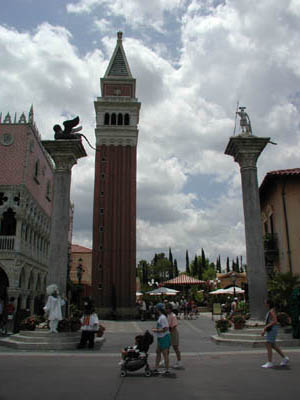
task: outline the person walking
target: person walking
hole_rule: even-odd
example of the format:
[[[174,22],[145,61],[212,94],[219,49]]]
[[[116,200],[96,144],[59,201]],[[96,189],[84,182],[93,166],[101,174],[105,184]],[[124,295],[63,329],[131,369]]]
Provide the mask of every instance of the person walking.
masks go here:
[[[173,308],[172,304],[168,303],[166,307],[167,316],[168,320],[169,328],[170,332],[171,344],[173,348],[176,355],[177,360],[175,364],[171,367],[177,369],[182,369],[183,367],[181,359],[181,354],[179,348],[179,333],[177,328],[178,324],[178,321],[176,316],[174,312],[173,313]]]
[[[170,336],[168,320],[164,313],[165,308],[163,303],[158,303],[155,308],[158,314],[157,324],[156,328],[153,328],[152,331],[157,334],[157,342],[156,357],[154,373],[159,373],[158,369],[160,364],[161,358],[161,354],[163,355],[165,366],[164,374],[169,374],[169,348],[171,343]]]
[[[266,306],[269,310],[266,316],[266,323],[264,328],[261,334],[263,337],[267,332],[266,339],[266,345],[268,361],[260,367],[265,368],[272,368],[274,365],[272,361],[272,356],[273,356],[272,352],[273,348],[282,358],[282,362],[281,360],[280,366],[285,366],[289,363],[289,358],[284,355],[280,348],[276,343],[276,339],[278,332],[278,324],[277,317],[273,301],[269,300],[264,301]]]

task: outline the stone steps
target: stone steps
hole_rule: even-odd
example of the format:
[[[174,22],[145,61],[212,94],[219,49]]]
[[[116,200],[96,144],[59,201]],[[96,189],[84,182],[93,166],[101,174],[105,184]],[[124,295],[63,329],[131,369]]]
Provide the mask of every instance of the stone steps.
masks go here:
[[[76,332],[65,332],[54,334],[46,330],[36,330],[34,331],[21,331],[17,334],[12,335],[4,338],[0,338],[0,346],[3,346],[15,349],[22,350],[34,350],[38,351],[51,350],[75,350],[80,340],[81,335],[80,331]],[[102,346],[105,340],[104,337],[95,339],[95,344],[94,349],[99,350]]]
[[[230,329],[226,332],[211,336],[211,340],[220,345],[239,345],[247,347],[255,347],[253,348],[265,347],[265,338],[261,336],[262,327],[258,328],[245,328],[240,330]],[[276,342],[279,346],[284,347],[296,347],[300,346],[300,339],[293,339],[291,333],[286,333],[284,328],[279,328],[279,330]]]

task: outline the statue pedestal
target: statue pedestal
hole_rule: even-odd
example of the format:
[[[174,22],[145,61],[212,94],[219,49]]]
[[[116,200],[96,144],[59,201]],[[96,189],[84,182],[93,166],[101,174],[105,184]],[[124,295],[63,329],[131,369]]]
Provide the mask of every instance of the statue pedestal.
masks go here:
[[[67,273],[69,261],[68,257],[70,241],[70,210],[71,206],[70,201],[71,173],[72,166],[76,164],[78,159],[87,156],[87,155],[80,139],[75,139],[71,140],[64,140],[42,141],[43,145],[53,160],[55,165],[54,180],[53,206],[49,253],[49,267],[47,284],[57,284],[62,295],[66,294]]]

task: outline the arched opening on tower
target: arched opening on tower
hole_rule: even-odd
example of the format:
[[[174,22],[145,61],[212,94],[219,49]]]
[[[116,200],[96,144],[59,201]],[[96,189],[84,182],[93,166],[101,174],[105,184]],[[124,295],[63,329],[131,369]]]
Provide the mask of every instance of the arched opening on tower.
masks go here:
[[[15,236],[16,232],[16,223],[15,212],[10,208],[5,212],[3,213],[3,217],[1,222],[0,223],[0,235],[9,236]]]
[[[124,125],[130,125],[130,117],[128,113],[126,113],[124,119]]]
[[[111,125],[116,125],[116,115],[114,112],[111,116]]]
[[[109,120],[110,118],[109,113],[105,113],[104,120],[104,125],[109,125]]]
[[[123,116],[120,112],[118,115],[118,125],[123,125]]]

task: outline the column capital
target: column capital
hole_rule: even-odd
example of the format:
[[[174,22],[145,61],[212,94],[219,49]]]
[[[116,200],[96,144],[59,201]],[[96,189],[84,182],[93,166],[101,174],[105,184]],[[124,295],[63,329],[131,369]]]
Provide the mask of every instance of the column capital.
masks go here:
[[[270,139],[269,137],[258,137],[251,135],[239,135],[230,137],[230,139],[225,151],[225,155],[230,155],[234,157],[234,161],[239,163],[241,169],[246,168],[256,168],[256,163],[258,158],[265,147],[269,143]]]
[[[73,139],[71,140],[60,140],[42,141],[43,145],[53,160],[55,164],[55,170],[57,171],[66,172],[71,171],[72,167],[77,163],[77,159],[87,156],[87,155],[83,146],[80,139]]]

